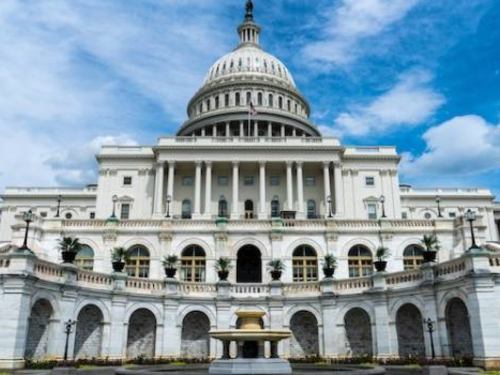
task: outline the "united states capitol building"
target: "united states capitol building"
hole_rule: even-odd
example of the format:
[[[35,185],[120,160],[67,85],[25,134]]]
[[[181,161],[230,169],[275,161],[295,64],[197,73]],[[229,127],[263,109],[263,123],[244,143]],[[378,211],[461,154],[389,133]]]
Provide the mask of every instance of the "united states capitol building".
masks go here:
[[[262,324],[271,329],[289,328],[294,335],[279,346],[280,355],[291,358],[400,357],[440,357],[473,358],[477,365],[500,366],[500,207],[488,189],[417,189],[401,183],[397,169],[401,158],[394,147],[349,147],[336,138],[324,137],[310,119],[311,109],[284,63],[261,48],[261,29],[253,18],[253,4],[248,0],[245,21],[238,27],[239,45],[212,65],[202,85],[187,105],[188,118],[174,137],[160,137],[156,145],[135,147],[105,146],[97,157],[100,175],[97,184],[81,188],[7,188],[2,195],[0,240],[0,368],[23,367],[24,361],[63,358],[68,320],[76,321],[68,337],[70,358],[215,358],[221,355],[222,345],[209,338],[210,329],[229,329],[238,326],[236,311],[249,309],[266,311]],[[72,267],[63,263],[57,242],[64,236],[77,237],[84,245]],[[436,262],[423,265],[422,237],[435,234],[441,243]],[[111,251],[118,246],[127,249],[129,256],[124,273],[113,273]],[[214,266],[220,257],[228,257],[233,265],[227,282],[220,282]],[[380,245],[390,249],[386,272],[374,271],[375,252]],[[166,278],[162,258],[174,254],[180,257],[176,278]],[[281,259],[286,266],[280,281],[272,281],[266,265],[272,259]],[[325,279],[322,268],[325,254],[332,254],[338,259],[334,277]],[[26,240],[34,255],[20,251],[26,231],[23,213],[31,209],[34,214]],[[465,217],[468,210],[475,212],[476,220],[470,223]],[[433,322],[435,331],[430,335],[424,320]],[[472,232],[480,249],[472,249]]]

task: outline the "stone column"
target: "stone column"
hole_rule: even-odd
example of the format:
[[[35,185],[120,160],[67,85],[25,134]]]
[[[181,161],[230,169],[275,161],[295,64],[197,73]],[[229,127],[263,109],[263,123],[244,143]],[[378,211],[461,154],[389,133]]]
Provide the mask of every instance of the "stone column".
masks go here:
[[[242,121],[240,121],[240,137],[244,137],[245,136],[244,131],[244,122]]]
[[[163,217],[163,201],[164,179],[164,163],[160,162],[156,164],[155,190],[154,207],[154,217]]]
[[[283,123],[281,126],[281,137],[285,137],[286,132],[285,131],[285,126]]]
[[[267,218],[266,201],[266,162],[260,162],[259,165],[259,194],[260,200],[259,219],[265,219]]]
[[[254,121],[254,137],[258,137],[258,130],[259,128],[258,121]]]
[[[239,219],[239,199],[238,195],[239,191],[239,162],[233,162],[232,185],[232,200],[231,215],[231,219]]]
[[[110,335],[109,350],[109,355],[110,359],[121,359],[126,357],[126,345],[127,329],[128,325],[125,321],[125,310],[127,301],[127,297],[121,294],[113,296],[111,303],[111,329],[112,335]]]
[[[212,162],[205,162],[206,171],[205,192],[205,205],[204,216],[208,219],[210,219],[212,215],[211,209],[212,189]]]
[[[344,194],[342,176],[342,167],[340,163],[334,163],[334,177],[335,199],[335,214],[338,218],[338,216],[343,216],[344,210],[343,211],[344,199]]]
[[[292,209],[293,211],[293,178],[292,169],[293,163],[291,162],[287,162],[286,164],[287,184],[287,190],[286,188],[287,194],[287,209],[291,211]]]
[[[330,171],[330,162],[323,162],[324,180],[324,191],[325,213],[325,217],[328,217],[330,213],[330,207],[328,203],[329,196],[331,200],[331,192]]]
[[[303,169],[303,164],[302,162],[298,162],[296,163],[297,171],[297,190],[298,208],[297,206],[298,213],[298,217],[301,218],[305,218],[304,201],[304,190]]]
[[[168,165],[169,169],[168,170],[168,177],[167,196],[171,196],[171,201],[169,209],[170,211],[170,215],[173,216],[173,212],[174,212],[173,208],[174,200],[174,189],[175,169],[175,162],[169,162]]]
[[[202,165],[200,161],[196,161],[195,183],[195,187],[194,208],[193,217],[195,218],[199,218],[201,211],[201,171]]]
[[[272,137],[272,124],[270,121],[268,124],[268,137]]]
[[[217,133],[218,127],[217,125],[213,125],[213,129],[212,134],[213,137],[217,137]]]
[[[230,122],[226,122],[226,137],[230,137],[231,136],[230,131]]]

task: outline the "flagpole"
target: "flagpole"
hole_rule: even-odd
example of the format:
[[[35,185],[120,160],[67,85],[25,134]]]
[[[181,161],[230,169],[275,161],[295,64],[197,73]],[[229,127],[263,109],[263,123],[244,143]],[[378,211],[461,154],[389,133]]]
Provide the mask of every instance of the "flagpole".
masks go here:
[[[250,136],[251,119],[251,103],[250,106],[248,109],[248,125],[247,134],[249,138]]]

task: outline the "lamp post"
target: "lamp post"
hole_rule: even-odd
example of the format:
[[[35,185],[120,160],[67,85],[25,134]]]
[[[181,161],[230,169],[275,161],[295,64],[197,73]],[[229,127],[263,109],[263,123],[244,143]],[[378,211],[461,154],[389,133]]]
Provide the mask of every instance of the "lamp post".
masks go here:
[[[167,210],[166,217],[166,218],[170,218],[170,204],[172,200],[172,198],[169,194],[167,197],[166,204],[167,202],[166,212]]]
[[[30,223],[33,221],[33,214],[31,208],[30,210],[23,213],[23,220],[26,224],[26,226],[23,244],[21,248],[18,250],[25,251],[23,250],[31,251],[27,245],[28,237]]]
[[[113,207],[112,214],[110,218],[114,220],[116,220],[117,219],[116,214],[116,204],[118,201],[118,197],[117,195],[113,195],[112,200],[113,203]]]
[[[60,217],[60,209],[61,205],[62,197],[61,195],[58,195],[57,204],[57,209],[55,217],[58,218]]]
[[[382,218],[387,218],[385,210],[385,197],[386,196],[382,195],[379,200],[380,200],[380,202],[382,206]]]
[[[332,209],[332,200],[331,196],[328,196],[327,199],[328,208],[329,212],[328,218],[333,218]]]
[[[72,329],[72,326],[76,324],[76,321],[74,321],[70,319],[64,323],[65,325],[66,340],[65,343],[64,359],[64,363],[66,364],[68,355],[69,337],[71,333]]]
[[[427,330],[429,334],[430,338],[431,347],[431,351],[432,359],[435,359],[435,351],[433,337],[433,333],[435,330],[435,321],[433,321],[429,318],[425,319],[427,320],[424,319],[424,324],[427,326]]]
[[[441,209],[441,200],[442,200],[441,196],[437,195],[439,196],[436,196],[435,200],[437,205],[438,213],[438,218],[442,218],[443,217]]]
[[[471,248],[470,246],[469,250],[474,249],[479,249],[479,247],[476,243],[473,225],[473,223],[476,219],[476,213],[469,209],[465,214],[465,219],[469,222],[470,226],[471,235],[472,243]]]

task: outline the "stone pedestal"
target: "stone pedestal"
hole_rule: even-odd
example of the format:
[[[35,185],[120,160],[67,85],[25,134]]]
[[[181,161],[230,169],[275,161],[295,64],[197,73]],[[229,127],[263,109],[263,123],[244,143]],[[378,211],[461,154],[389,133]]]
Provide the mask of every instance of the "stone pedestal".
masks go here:
[[[269,359],[260,358],[252,359],[236,358],[238,359],[224,360],[216,360],[211,363],[209,371],[209,374],[218,375],[234,374],[238,375],[257,374],[292,374],[292,369],[290,363],[284,359],[273,358]]]

